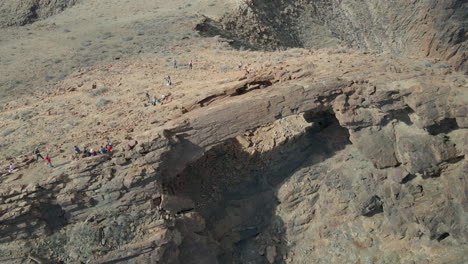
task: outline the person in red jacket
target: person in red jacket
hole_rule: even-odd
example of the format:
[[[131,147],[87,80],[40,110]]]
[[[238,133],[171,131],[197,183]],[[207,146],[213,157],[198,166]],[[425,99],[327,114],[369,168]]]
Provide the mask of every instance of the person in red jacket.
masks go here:
[[[51,161],[51,157],[50,159],[49,155],[46,155],[45,159],[47,163],[51,168],[55,168]]]
[[[112,150],[112,145],[108,145],[110,144],[106,145],[106,151],[109,152]]]

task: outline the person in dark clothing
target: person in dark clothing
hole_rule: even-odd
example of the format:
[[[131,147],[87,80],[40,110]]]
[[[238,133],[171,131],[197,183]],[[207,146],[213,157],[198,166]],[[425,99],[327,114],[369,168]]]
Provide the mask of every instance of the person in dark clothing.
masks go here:
[[[85,147],[83,150],[83,156],[81,157],[87,157],[91,156],[91,154]]]
[[[151,98],[150,100],[150,96],[148,92],[146,92],[146,97],[148,102],[150,102]]]
[[[189,65],[189,69],[192,69],[193,68],[193,64],[192,60],[190,60]]]
[[[38,161],[39,158],[45,159],[44,158],[41,154],[39,150],[39,149],[36,148],[34,152],[34,153],[36,157],[36,161]]]
[[[81,151],[78,146],[74,146],[74,150],[76,154],[80,154],[81,152]]]

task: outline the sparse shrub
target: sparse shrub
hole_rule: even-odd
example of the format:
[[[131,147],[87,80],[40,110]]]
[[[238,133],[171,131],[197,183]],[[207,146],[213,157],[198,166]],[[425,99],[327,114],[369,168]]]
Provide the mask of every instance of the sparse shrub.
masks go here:
[[[31,119],[34,115],[34,112],[30,110],[25,110],[21,112],[20,113],[20,118],[23,120],[27,120]]]
[[[444,62],[438,62],[435,66],[435,67],[440,69],[443,68],[447,68],[450,66]]]
[[[110,103],[110,100],[105,99],[107,98],[102,97],[96,102],[96,106],[98,107],[102,107]]]
[[[16,130],[17,129],[12,129],[11,128],[4,130],[3,132],[2,130],[1,136],[4,137],[5,137],[15,132]]]
[[[53,62],[56,64],[60,63],[63,61],[61,59],[57,58],[52,60],[54,61]]]
[[[117,126],[117,123],[115,122],[111,122],[110,124],[109,122],[109,127],[114,128],[118,127]]]
[[[82,46],[87,47],[91,45],[92,41],[90,40],[85,40],[87,41],[82,41],[81,44]]]
[[[105,33],[100,33],[102,34],[98,35],[98,38],[103,39],[103,40],[108,39],[114,36],[112,34],[111,32],[103,32]]]
[[[219,67],[219,71],[223,72],[227,72],[232,70],[232,67],[229,65],[224,65]]]
[[[433,64],[430,60],[424,60],[421,62],[422,66],[428,67],[432,67],[432,63]]]
[[[104,86],[94,89],[90,90],[89,93],[90,96],[95,97],[103,94],[109,90],[110,89],[106,86]]]
[[[125,41],[129,41],[133,40],[133,37],[132,36],[129,36],[121,38]]]

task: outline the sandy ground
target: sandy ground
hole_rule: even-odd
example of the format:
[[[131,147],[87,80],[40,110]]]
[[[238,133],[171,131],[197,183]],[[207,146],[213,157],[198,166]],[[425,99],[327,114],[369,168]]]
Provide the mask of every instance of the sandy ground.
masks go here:
[[[26,94],[41,92],[49,89],[78,68],[91,66],[97,63],[109,62],[116,57],[132,57],[136,55],[153,55],[161,58],[170,55],[172,46],[184,46],[185,40],[197,38],[197,34],[193,31],[193,27],[199,19],[201,14],[217,17],[221,15],[228,9],[233,7],[236,1],[214,1],[200,0],[192,1],[176,0],[172,1],[152,0],[103,0],[99,1],[87,0],[81,0],[77,5],[57,15],[24,27],[13,27],[0,30],[0,106],[12,98],[18,98]]]

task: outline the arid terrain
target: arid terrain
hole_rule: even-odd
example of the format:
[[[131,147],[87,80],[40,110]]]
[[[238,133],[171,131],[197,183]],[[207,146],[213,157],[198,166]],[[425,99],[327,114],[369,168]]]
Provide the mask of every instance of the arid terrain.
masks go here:
[[[462,0],[371,1],[253,0],[247,1],[51,0],[0,2],[0,263],[389,263],[468,263],[468,182],[468,89],[467,74],[468,4]],[[113,148],[110,152],[89,157],[74,153],[74,146],[97,150],[111,141]],[[35,148],[51,157],[54,169],[33,154]],[[7,171],[12,162],[18,169]],[[171,77],[172,85],[166,85],[166,77]]]

